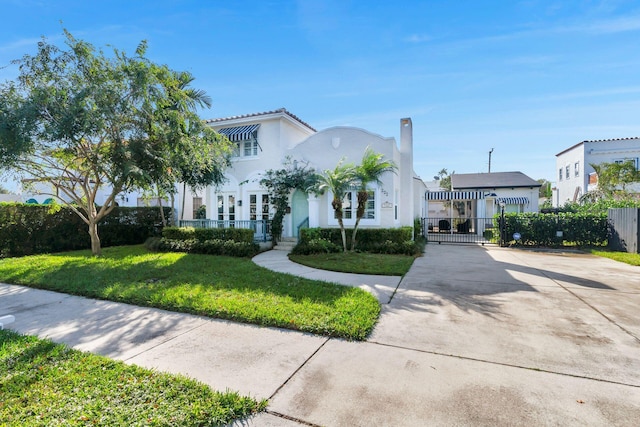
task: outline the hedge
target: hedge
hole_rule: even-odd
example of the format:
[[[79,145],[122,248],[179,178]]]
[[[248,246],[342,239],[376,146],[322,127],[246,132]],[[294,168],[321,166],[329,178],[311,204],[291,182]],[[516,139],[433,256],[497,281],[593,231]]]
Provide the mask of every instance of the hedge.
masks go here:
[[[90,239],[87,226],[78,215],[67,206],[59,206],[13,203],[0,203],[0,257],[13,257],[44,253],[52,253],[64,251],[90,248]],[[141,244],[150,236],[158,235],[160,230],[158,226],[161,221],[160,213],[158,208],[141,207],[137,208],[117,207],[98,224],[98,233],[103,247],[120,245]],[[165,208],[165,216],[170,215],[170,208]]]
[[[355,251],[378,253],[396,254],[417,255],[423,252],[422,245],[413,241],[413,227],[402,227],[400,228],[392,228],[376,229],[370,228],[358,229]],[[340,228],[311,228],[300,230],[299,243],[291,253],[303,255],[314,253],[323,253],[338,252],[342,250],[342,240]],[[347,247],[351,248],[352,229],[346,229]]]
[[[165,252],[170,251],[241,257],[251,257],[259,253],[259,246],[253,242],[254,234],[253,230],[237,228],[223,228],[205,229],[189,227],[165,227],[162,232],[162,238],[150,238],[144,244],[149,250]]]
[[[606,213],[573,213],[567,212],[554,214],[522,213],[518,214],[512,213],[505,214],[506,232],[506,239],[513,242],[512,237],[517,231],[521,236],[519,243],[527,245],[557,247],[568,243],[580,246],[606,245],[609,234],[609,225]],[[562,231],[562,236],[557,236],[557,231]]]
[[[162,232],[162,237],[174,240],[189,240],[194,239],[198,241],[217,240],[252,243],[254,242],[254,231],[250,229],[236,228],[204,228],[182,227],[165,227]]]
[[[188,239],[184,240],[161,238],[149,238],[145,243],[145,247],[151,251],[166,252],[182,252],[215,255],[223,255],[237,257],[254,257],[259,251],[259,247],[256,243],[240,242],[229,240],[214,239],[201,241],[196,239]]]

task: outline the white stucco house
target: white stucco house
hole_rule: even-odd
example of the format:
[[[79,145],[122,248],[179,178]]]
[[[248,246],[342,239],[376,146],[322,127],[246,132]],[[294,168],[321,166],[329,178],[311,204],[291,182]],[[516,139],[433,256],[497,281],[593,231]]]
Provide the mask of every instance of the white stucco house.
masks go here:
[[[627,161],[634,162],[636,169],[640,166],[639,162],[640,156],[640,138],[634,137],[632,138],[623,138],[602,140],[582,141],[556,154],[556,162],[557,180],[553,196],[553,207],[561,207],[567,202],[575,202],[588,191],[597,185],[597,177],[591,164],[610,163],[619,163]]]
[[[231,167],[225,173],[228,182],[218,187],[208,187],[202,194],[192,195],[187,192],[183,217],[189,220],[196,204],[206,204],[206,219],[226,221],[265,220],[270,219],[274,213],[267,192],[260,184],[260,180],[268,169],[281,169],[286,159],[303,164],[320,172],[327,169],[334,169],[341,159],[358,165],[367,146],[395,162],[398,167],[398,174],[388,173],[382,176],[382,186],[372,185],[367,210],[359,226],[385,228],[413,225],[413,219],[422,215],[423,197],[426,186],[413,170],[413,140],[411,118],[400,119],[400,144],[392,137],[384,137],[355,127],[335,127],[318,131],[283,108],[273,111],[207,120],[207,124],[237,144]],[[331,207],[332,194],[324,194],[319,197],[297,190],[290,197],[290,212],[285,216],[283,226],[283,237],[297,237],[301,227],[331,227],[338,226]],[[344,221],[347,228],[355,223],[356,188],[344,198]]]

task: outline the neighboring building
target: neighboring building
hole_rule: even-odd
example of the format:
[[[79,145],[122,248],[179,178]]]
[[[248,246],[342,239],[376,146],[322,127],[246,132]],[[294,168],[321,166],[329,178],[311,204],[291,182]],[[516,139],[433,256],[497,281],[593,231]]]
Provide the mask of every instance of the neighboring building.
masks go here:
[[[205,190],[203,200],[206,205],[207,218],[218,220],[250,220],[271,219],[273,212],[268,193],[259,182],[268,169],[280,169],[287,158],[294,162],[307,165],[319,172],[334,168],[342,158],[347,162],[359,163],[366,148],[370,147],[376,152],[395,162],[398,167],[398,174],[388,173],[382,177],[383,186],[372,185],[366,214],[360,223],[362,227],[392,227],[412,225],[414,217],[421,217],[422,198],[426,187],[413,171],[413,155],[412,124],[410,119],[401,119],[401,139],[399,148],[394,138],[386,138],[354,127],[334,127],[319,132],[284,108],[274,111],[210,120],[206,122],[215,130],[228,136],[237,146],[232,165],[225,174],[228,182],[218,187],[210,187]],[[285,216],[283,227],[283,237],[297,236],[301,225],[312,227],[333,227],[338,225],[331,207],[332,194],[325,194],[317,197],[297,190],[291,196],[289,213]],[[348,227],[355,223],[355,187],[344,199],[344,223]],[[188,194],[185,201],[184,218],[188,219],[191,209]]]
[[[561,152],[556,155],[556,186],[553,197],[553,207],[563,206],[567,202],[575,202],[588,191],[597,186],[597,177],[591,164],[610,163],[616,163],[628,161],[633,161],[636,167],[639,168],[640,150],[640,137],[629,138],[583,141]]]
[[[21,202],[22,200],[20,195],[12,194],[0,194],[0,202]]]
[[[57,190],[52,184],[48,183],[39,182],[29,179],[25,179],[22,183],[22,191],[18,198],[24,203],[43,204],[52,204],[54,200],[59,203],[70,203],[71,199],[62,192]],[[157,206],[159,202],[155,199],[149,199],[142,197],[142,193],[138,192],[132,192],[128,193],[121,193],[116,198],[116,204],[119,206],[133,207],[140,206]],[[111,192],[112,187],[108,185],[104,185],[97,191],[95,202],[99,205],[104,204]],[[164,206],[169,206],[169,201],[162,201]]]
[[[508,213],[537,212],[539,191],[541,184],[521,172],[493,172],[491,173],[451,174],[451,181],[452,191],[444,191],[440,189],[425,192],[425,200],[428,223],[431,228],[437,227],[441,220],[450,227],[451,233],[455,230],[474,233],[480,235],[492,224],[491,218],[496,214],[501,212],[501,206]]]
[[[476,173],[470,174],[452,174],[451,179],[453,191],[474,191],[482,194],[486,203],[478,205],[478,216],[493,216],[497,211],[496,207],[503,203],[505,211],[517,213],[538,211],[538,203],[540,183],[521,172],[509,172]]]

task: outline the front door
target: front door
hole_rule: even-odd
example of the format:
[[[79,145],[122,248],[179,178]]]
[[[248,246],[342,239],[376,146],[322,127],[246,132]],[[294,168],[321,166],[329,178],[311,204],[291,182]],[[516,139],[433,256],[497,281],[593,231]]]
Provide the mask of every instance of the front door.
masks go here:
[[[292,201],[291,203],[292,207],[291,211],[292,229],[292,237],[298,237],[300,227],[305,225],[307,226],[302,228],[308,227],[309,207],[307,196],[307,194],[299,190],[295,190],[292,196]]]

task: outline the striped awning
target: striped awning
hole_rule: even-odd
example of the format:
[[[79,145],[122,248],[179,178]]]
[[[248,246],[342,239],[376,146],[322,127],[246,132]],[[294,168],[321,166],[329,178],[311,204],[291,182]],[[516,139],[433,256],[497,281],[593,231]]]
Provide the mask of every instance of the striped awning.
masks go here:
[[[506,205],[512,205],[529,204],[529,199],[526,197],[500,197],[495,199],[495,203],[498,204],[503,203]]]
[[[431,192],[427,191],[424,197],[428,200],[473,200],[484,199],[484,193],[480,191],[441,191]]]
[[[217,131],[222,134],[228,137],[229,140],[234,141],[250,140],[257,137],[257,130],[261,124],[254,124],[252,125],[241,126],[235,127],[223,128]]]

